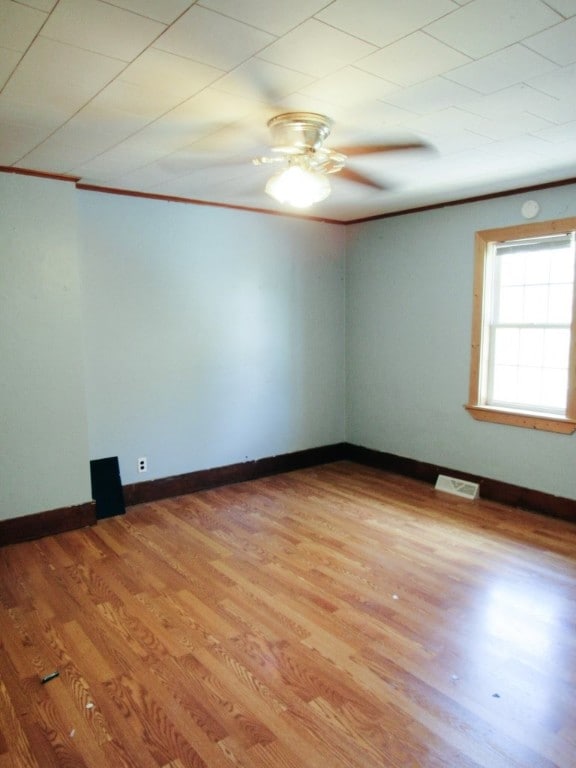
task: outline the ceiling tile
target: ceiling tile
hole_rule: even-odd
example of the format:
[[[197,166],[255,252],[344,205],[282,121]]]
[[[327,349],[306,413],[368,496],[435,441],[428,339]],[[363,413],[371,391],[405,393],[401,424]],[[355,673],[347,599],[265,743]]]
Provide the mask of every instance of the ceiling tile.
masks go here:
[[[501,157],[505,157],[511,154],[521,152],[521,156],[524,158],[530,155],[538,155],[544,157],[548,157],[555,154],[556,147],[539,136],[527,135],[506,140],[493,142],[483,147],[483,152]]]
[[[567,65],[576,62],[576,17],[575,17],[534,36],[529,38],[525,41],[525,45],[550,59],[560,65]]]
[[[45,137],[42,128],[34,124],[17,122],[12,122],[3,118],[2,123],[2,132],[0,136],[0,165],[9,166],[17,162],[31,150]]]
[[[202,0],[202,5],[207,8],[246,23],[275,35],[280,35],[284,34],[310,17],[326,5],[327,0],[291,0],[287,2],[272,2],[268,0],[244,0],[240,3],[236,0]]]
[[[0,48],[5,48],[14,51],[24,52],[32,42],[47,18],[47,14],[24,5],[7,0],[0,0]]]
[[[547,0],[547,4],[555,10],[567,18],[576,15],[576,0]]]
[[[213,88],[207,88],[176,107],[162,117],[157,123],[158,127],[168,126],[171,131],[179,132],[183,137],[182,146],[209,134],[220,130],[229,124],[240,120],[252,114],[259,115],[263,109],[263,105],[252,100],[218,91]]]
[[[521,45],[515,45],[463,66],[445,75],[445,77],[482,93],[490,93],[556,69],[558,68],[547,59]]]
[[[503,139],[526,132],[534,132],[549,127],[549,123],[541,118],[525,113],[521,113],[494,120],[477,115],[460,108],[449,108],[439,112],[425,116],[405,124],[417,132],[421,131],[428,134],[441,136],[446,133],[450,134],[457,130],[467,130],[494,140]]]
[[[562,123],[569,122],[576,119],[576,100],[572,97],[563,97],[558,99],[550,97],[550,101],[546,102],[541,99],[535,100],[526,110],[547,120],[552,123]],[[547,94],[540,94],[544,97]]]
[[[505,3],[500,0],[476,0],[430,25],[425,29],[436,38],[474,58],[484,56],[523,39],[557,23],[563,19],[540,0],[509,0]]]
[[[351,66],[348,66],[314,82],[310,85],[302,89],[302,93],[330,101],[330,102],[344,106],[350,106],[376,99],[382,99],[390,92],[398,90],[396,85],[387,81],[382,78]]]
[[[442,77],[438,77],[425,82],[398,91],[387,96],[385,101],[403,109],[422,114],[427,114],[465,103],[479,96],[475,91],[455,83]]]
[[[17,165],[25,167],[33,167],[38,170],[68,174],[72,173],[73,168],[92,159],[95,153],[87,147],[73,146],[54,137],[49,137],[46,141],[41,143],[24,156]]]
[[[576,120],[560,126],[556,126],[548,128],[539,132],[538,136],[550,142],[555,143],[572,142],[575,147],[576,145]]]
[[[567,98],[573,100],[576,92],[576,64],[572,64],[559,70],[557,70],[539,77],[529,79],[527,83],[535,88],[559,99]]]
[[[260,54],[260,58],[318,77],[325,76],[374,52],[374,47],[354,37],[316,20],[309,20],[268,47]]]
[[[59,0],[27,0],[26,5],[39,10],[47,12],[50,12],[54,7]]]
[[[5,87],[2,95],[6,98],[29,108],[37,120],[45,112],[57,117],[62,122],[73,114],[120,72],[124,65],[120,61],[44,38],[39,36],[24,56],[19,66]]]
[[[52,101],[43,104],[33,100],[21,98],[7,94],[6,89],[0,94],[0,139],[6,124],[25,124],[37,128],[41,139],[46,138],[69,118],[71,113],[70,107],[65,107]]]
[[[191,6],[197,0],[106,0],[110,4],[169,25]]]
[[[364,70],[371,72],[397,84],[407,86],[426,80],[467,63],[470,59],[452,48],[421,32],[416,32],[392,44],[358,62],[357,66]]]
[[[258,58],[252,58],[221,78],[214,84],[214,88],[228,93],[262,101],[271,104],[309,84],[313,78],[309,75],[286,68]]]
[[[188,11],[165,32],[153,46],[224,70],[228,70],[238,65],[262,49],[275,39],[273,36],[237,21],[195,5]]]
[[[155,159],[154,155],[148,154],[144,147],[130,148],[125,142],[116,147],[72,169],[74,174],[82,177],[86,183],[102,183],[111,182],[116,178],[148,163]]]
[[[516,137],[537,132],[550,127],[550,123],[546,120],[535,115],[525,112],[505,116],[494,119],[489,119],[474,129],[479,133],[495,140],[505,140],[511,137]]]
[[[560,103],[557,99],[522,83],[508,87],[491,94],[475,98],[464,104],[465,109],[480,115],[493,119],[497,119],[501,116],[526,111],[552,121],[547,115],[557,109]],[[576,116],[576,103],[574,107]]]
[[[183,97],[171,91],[151,89],[118,78],[107,86],[93,99],[92,103],[100,108],[126,112],[150,120],[156,119],[182,102]]]
[[[54,40],[125,61],[130,61],[152,42],[166,28],[163,24],[97,0],[60,0],[43,29],[42,35]]]
[[[450,0],[404,0],[400,3],[396,0],[337,0],[316,16],[333,26],[381,47],[395,41],[458,8],[456,4]]]
[[[152,93],[159,93],[166,92],[188,98],[196,93],[222,76],[222,70],[158,49],[150,48],[138,56],[119,76],[122,81],[131,83],[146,89]]]
[[[472,150],[492,143],[492,140],[487,137],[470,131],[459,129],[450,130],[446,128],[441,134],[435,129],[429,133],[425,130],[425,124],[419,124],[418,134],[430,143],[431,151],[435,154],[437,158],[441,159],[454,154]]]
[[[1,90],[18,63],[22,55],[20,52],[9,50],[4,48],[0,48],[0,90]]]
[[[382,101],[375,101],[367,104],[362,110],[362,120],[376,127],[390,127],[399,126],[418,116],[413,112]]]
[[[59,147],[67,145],[75,149],[83,149],[86,153],[86,159],[94,156],[112,147],[136,132],[148,123],[148,119],[144,116],[132,114],[121,109],[115,109],[90,102],[54,133],[45,143],[50,144],[53,139]]]

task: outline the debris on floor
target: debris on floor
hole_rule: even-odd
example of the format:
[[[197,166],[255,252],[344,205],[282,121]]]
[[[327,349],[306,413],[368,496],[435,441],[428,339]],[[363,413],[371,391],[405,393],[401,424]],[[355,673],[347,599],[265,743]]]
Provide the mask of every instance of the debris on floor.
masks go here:
[[[41,678],[41,684],[45,684],[58,677],[59,677],[59,671],[55,671],[46,675]]]

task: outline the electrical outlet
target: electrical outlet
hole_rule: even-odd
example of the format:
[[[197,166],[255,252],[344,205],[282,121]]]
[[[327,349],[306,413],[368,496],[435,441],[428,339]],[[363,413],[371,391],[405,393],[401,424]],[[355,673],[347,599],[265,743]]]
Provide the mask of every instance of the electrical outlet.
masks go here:
[[[148,467],[147,466],[147,458],[145,457],[140,457],[137,462],[138,466],[138,471],[139,473],[143,473],[147,472]]]

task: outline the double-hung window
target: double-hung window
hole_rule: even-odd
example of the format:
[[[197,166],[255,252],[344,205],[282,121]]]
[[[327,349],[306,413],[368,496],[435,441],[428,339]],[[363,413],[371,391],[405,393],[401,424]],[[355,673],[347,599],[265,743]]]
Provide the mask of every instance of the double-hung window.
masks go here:
[[[476,234],[475,279],[469,411],[475,419],[565,433],[576,431],[576,218],[479,232]]]

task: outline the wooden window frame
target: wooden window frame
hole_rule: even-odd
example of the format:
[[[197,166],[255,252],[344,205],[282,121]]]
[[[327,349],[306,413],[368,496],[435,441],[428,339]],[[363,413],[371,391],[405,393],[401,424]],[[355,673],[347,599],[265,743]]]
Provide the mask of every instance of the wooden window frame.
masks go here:
[[[490,246],[494,243],[556,234],[576,230],[576,216],[544,222],[533,222],[509,227],[479,231],[475,235],[474,283],[469,397],[465,407],[472,417],[477,420],[571,435],[576,429],[576,280],[573,295],[567,405],[565,415],[541,414],[486,405],[480,402],[480,380],[482,351],[483,311],[486,264],[486,259]]]

